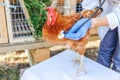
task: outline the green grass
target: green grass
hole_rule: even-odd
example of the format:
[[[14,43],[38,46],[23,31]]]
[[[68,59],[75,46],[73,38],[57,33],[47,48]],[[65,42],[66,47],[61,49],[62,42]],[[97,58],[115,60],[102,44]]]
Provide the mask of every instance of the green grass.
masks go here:
[[[4,67],[0,67],[0,80],[19,80],[19,70],[17,68],[13,68],[5,69]]]
[[[12,67],[8,67],[10,65],[7,65],[7,68],[5,67],[6,65],[3,67],[2,65],[0,68],[0,80],[20,80],[20,69],[29,67],[29,65],[27,64],[17,64],[16,66]]]

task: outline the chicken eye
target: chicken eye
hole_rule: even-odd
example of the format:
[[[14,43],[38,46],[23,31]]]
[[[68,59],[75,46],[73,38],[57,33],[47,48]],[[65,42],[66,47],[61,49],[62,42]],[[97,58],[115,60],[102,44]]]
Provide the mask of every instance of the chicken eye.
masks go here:
[[[51,18],[54,18],[53,14],[52,16],[51,14]]]

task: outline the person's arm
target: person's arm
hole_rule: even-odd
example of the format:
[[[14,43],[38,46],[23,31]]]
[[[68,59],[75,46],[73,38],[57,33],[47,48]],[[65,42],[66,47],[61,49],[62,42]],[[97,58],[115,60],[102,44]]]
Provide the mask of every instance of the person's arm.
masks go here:
[[[109,26],[108,20],[107,17],[100,17],[98,18],[92,18],[91,21],[92,23],[91,28],[102,26]]]
[[[92,23],[91,28],[102,26],[109,26],[111,30],[115,29],[116,27],[120,25],[120,4],[116,9],[107,15],[103,17],[95,18],[93,18],[91,19]]]

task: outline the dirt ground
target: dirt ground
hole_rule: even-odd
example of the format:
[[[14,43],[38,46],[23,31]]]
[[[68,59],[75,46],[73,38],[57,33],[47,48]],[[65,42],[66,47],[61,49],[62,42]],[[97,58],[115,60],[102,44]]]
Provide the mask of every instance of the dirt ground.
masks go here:
[[[29,66],[29,62],[27,56],[24,51],[18,51],[20,52],[16,52],[2,53],[0,55],[0,80],[19,80],[20,72],[20,70],[25,69],[23,68],[28,68]],[[86,45],[86,49],[85,56],[94,60],[96,60],[96,58],[98,54],[99,40],[95,40],[97,41],[93,41],[89,42],[87,46]],[[50,53],[51,57],[57,54],[58,54],[66,49],[64,46],[55,46],[48,48],[50,49]]]

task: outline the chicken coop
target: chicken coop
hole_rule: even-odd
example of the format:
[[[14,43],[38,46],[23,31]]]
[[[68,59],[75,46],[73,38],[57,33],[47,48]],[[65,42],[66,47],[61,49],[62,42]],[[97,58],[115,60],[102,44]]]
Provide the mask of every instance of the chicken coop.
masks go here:
[[[0,0],[1,2],[0,10],[1,12],[0,11],[1,18],[3,18],[0,22],[1,24],[2,22],[0,32],[1,37],[0,35],[1,42],[0,43],[9,43],[7,42],[12,43],[19,42],[32,41],[34,40],[33,35],[33,31],[32,26],[29,22],[29,16],[23,0]]]
[[[50,46],[51,45],[42,40],[35,40],[34,36],[33,38],[34,32],[33,34],[34,30],[33,26],[30,22],[30,19],[28,18],[30,18],[27,10],[25,6],[24,0],[0,0],[0,19],[1,17],[0,22],[0,53],[12,52],[17,51],[25,50],[25,53],[27,53],[29,61],[30,61],[30,65],[32,65],[32,58],[30,52],[31,49],[37,49]]]

